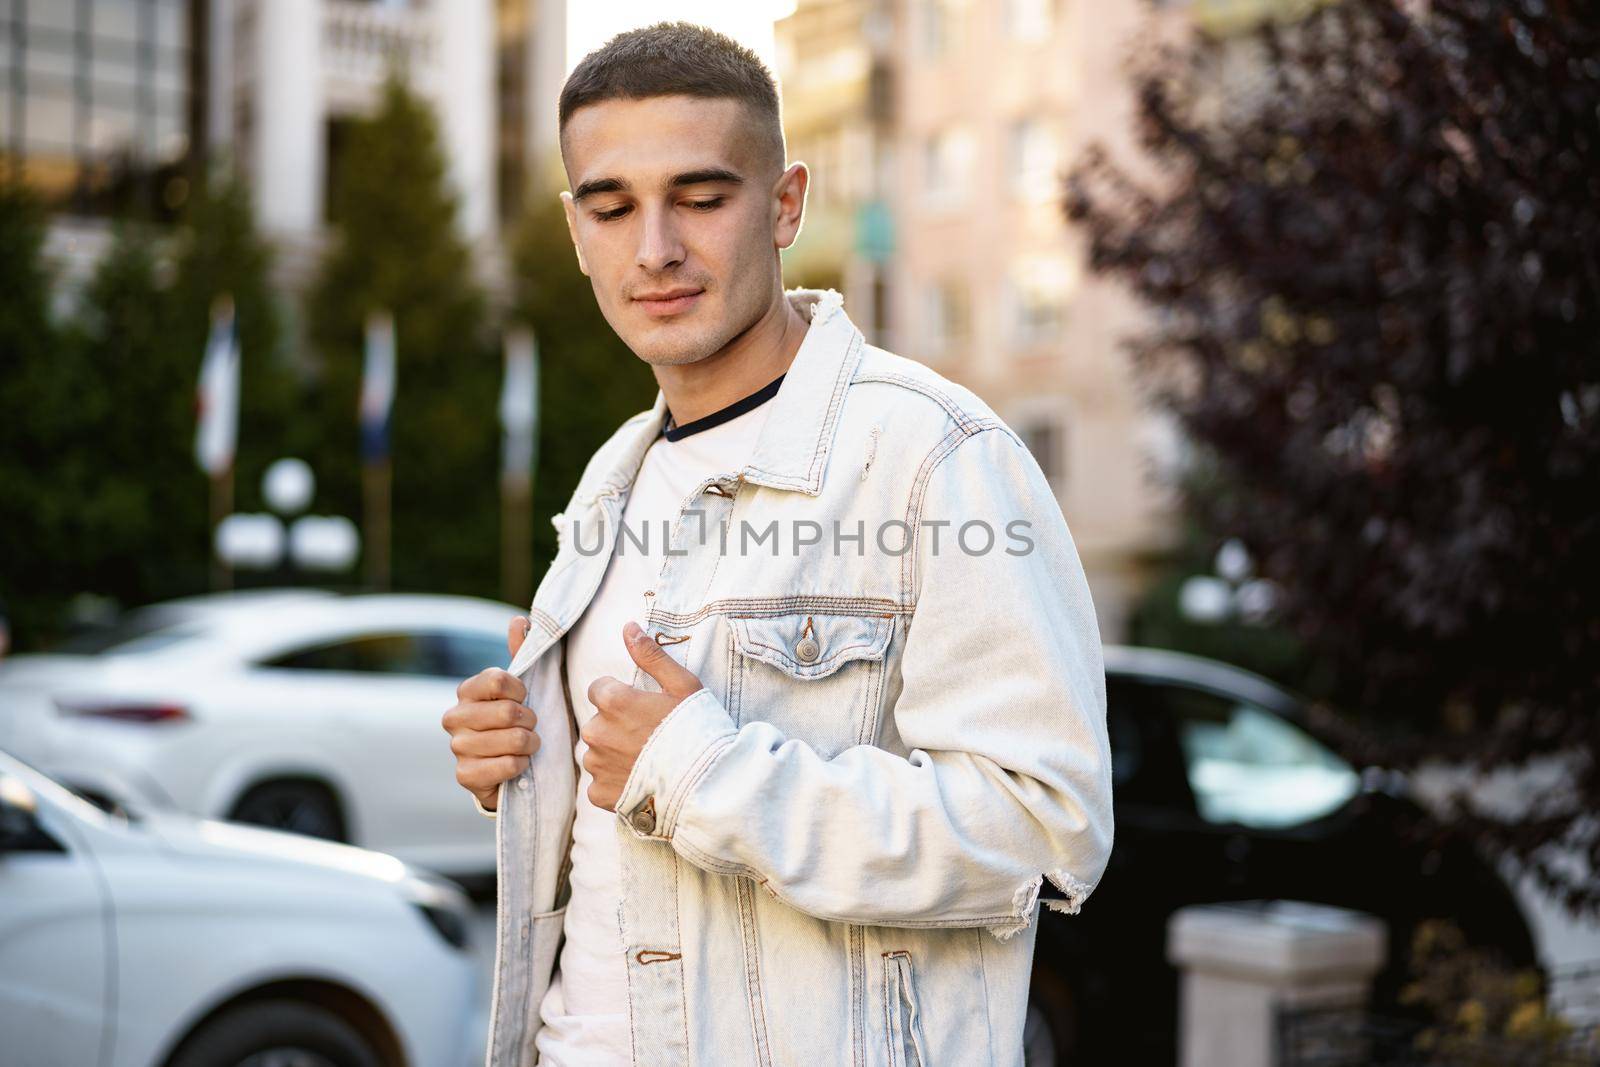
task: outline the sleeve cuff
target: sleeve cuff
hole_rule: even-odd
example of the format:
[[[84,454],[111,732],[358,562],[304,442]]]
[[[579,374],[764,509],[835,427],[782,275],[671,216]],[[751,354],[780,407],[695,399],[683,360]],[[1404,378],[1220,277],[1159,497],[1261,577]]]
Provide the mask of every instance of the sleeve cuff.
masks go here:
[[[481,803],[475,794],[470,794],[472,798],[476,810],[481,814],[490,818],[497,818],[497,811],[486,809]]]
[[[615,811],[636,838],[670,840],[684,797],[739,732],[724,707],[709,689],[703,688],[685,698],[659,723],[641,750],[618,801]]]

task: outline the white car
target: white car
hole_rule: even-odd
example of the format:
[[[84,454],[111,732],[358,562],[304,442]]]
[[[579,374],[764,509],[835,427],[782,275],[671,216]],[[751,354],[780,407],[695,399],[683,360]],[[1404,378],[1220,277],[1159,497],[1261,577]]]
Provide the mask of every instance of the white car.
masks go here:
[[[105,812],[0,752],[0,1053],[2,1062],[30,1067],[437,1067],[466,1067],[478,1046],[478,971],[467,951],[468,905],[459,888],[386,855],[273,831],[170,814],[124,816]]]
[[[492,601],[452,596],[388,594],[345,595],[313,590],[215,594],[138,609],[108,632],[69,643],[55,652],[0,659],[0,747],[101,806],[172,810],[282,829],[370,848],[452,876],[491,876],[495,866],[495,824],[481,817],[455,779],[455,762],[441,720],[462,680],[489,666],[507,666],[506,631],[517,608]]]

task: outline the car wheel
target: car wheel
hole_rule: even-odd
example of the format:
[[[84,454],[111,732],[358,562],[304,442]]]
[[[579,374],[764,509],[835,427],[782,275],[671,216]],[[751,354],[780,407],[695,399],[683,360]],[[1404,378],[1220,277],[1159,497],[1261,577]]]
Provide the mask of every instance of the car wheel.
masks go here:
[[[380,1067],[379,1057],[353,1026],[325,1008],[295,1001],[271,1000],[246,1004],[227,1010],[209,1020],[185,1041],[169,1063],[169,1067]]]
[[[1058,1055],[1053,1034],[1043,1009],[1030,998],[1026,1012],[1023,1038],[1025,1067],[1057,1067]]]
[[[285,781],[269,783],[253,788],[239,801],[230,817],[235,821],[341,842],[347,841],[343,822],[335,797],[324,787],[317,783]]]
[[[1023,1041],[1025,1067],[1068,1067],[1077,1062],[1077,999],[1070,985],[1054,973],[1036,965],[1033,975],[1024,1023]]]

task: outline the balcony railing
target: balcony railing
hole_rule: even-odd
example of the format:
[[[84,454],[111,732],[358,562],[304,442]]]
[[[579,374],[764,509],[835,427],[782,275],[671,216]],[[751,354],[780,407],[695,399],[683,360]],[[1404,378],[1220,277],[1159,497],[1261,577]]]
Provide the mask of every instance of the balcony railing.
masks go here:
[[[327,76],[359,83],[381,82],[391,67],[397,67],[415,77],[425,74],[437,62],[437,44],[430,14],[403,9],[344,0],[325,0],[323,18],[322,65]]]

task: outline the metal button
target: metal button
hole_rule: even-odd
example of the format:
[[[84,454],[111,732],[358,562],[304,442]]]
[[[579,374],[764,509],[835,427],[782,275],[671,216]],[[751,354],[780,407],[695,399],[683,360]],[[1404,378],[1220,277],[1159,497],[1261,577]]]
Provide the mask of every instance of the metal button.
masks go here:
[[[649,834],[654,831],[656,823],[654,807],[654,796],[647,798],[644,804],[634,810],[630,818],[630,822],[634,829],[643,834]]]
[[[795,647],[795,656],[801,663],[810,663],[816,660],[820,652],[820,648],[816,640],[810,637],[804,637],[799,640]]]
[[[519,777],[517,781],[517,788],[524,790],[531,788],[531,779],[525,775]]]

